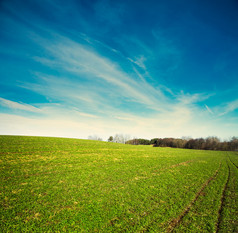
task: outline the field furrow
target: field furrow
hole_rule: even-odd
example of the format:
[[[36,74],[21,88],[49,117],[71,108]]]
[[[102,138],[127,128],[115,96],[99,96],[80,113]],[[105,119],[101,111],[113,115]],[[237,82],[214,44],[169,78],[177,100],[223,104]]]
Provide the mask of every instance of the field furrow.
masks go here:
[[[231,159],[229,155],[229,159],[232,164],[238,169],[237,163],[236,165]],[[237,156],[238,156],[238,155],[237,154]]]
[[[227,198],[226,195],[228,183],[230,180],[230,174],[231,176],[230,167],[228,163],[227,162],[228,171],[228,175],[227,180],[224,186],[223,193],[222,191],[221,204],[219,209],[218,216],[217,227],[216,232],[219,232],[220,231],[220,227],[222,222],[222,214],[224,207],[225,209],[224,203],[225,205],[225,198]]]
[[[232,162],[231,155],[233,159],[237,159],[236,155],[232,154],[229,155],[229,160],[227,164],[229,173],[227,181],[225,186],[224,189],[221,201],[221,207],[219,213],[218,223],[216,232],[238,232],[238,171],[237,166]]]
[[[214,175],[209,178],[202,186],[198,192],[196,194],[194,198],[189,204],[178,217],[172,220],[168,227],[167,232],[173,232],[173,231],[180,223],[186,214],[188,214],[189,211],[194,204],[201,195],[203,191],[210,182],[215,179],[219,171],[221,164],[220,164],[218,169],[215,171]]]

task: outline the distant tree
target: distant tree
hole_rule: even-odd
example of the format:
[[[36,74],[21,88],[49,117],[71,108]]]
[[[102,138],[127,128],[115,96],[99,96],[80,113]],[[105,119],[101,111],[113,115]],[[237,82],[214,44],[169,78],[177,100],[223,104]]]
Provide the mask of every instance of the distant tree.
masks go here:
[[[93,140],[102,141],[102,137],[101,139],[100,137],[96,135],[94,135],[90,136],[92,135],[88,136],[89,141],[90,140]]]
[[[232,137],[229,144],[230,150],[237,151],[238,151],[238,137]]]
[[[219,150],[226,151],[230,150],[229,147],[229,142],[225,141],[223,142],[221,142],[219,146]]]
[[[150,143],[151,143],[156,147],[169,147],[182,148],[191,149],[212,150],[234,150],[238,151],[238,137],[232,137],[230,141],[227,141],[221,142],[219,138],[214,136],[210,136],[205,139],[204,138],[200,138],[194,139],[190,137],[183,137],[182,139],[170,138],[159,138],[151,139]]]
[[[184,148],[186,141],[182,139],[173,139],[172,147],[179,148]]]
[[[113,142],[113,136],[111,136],[108,138],[108,142]]]
[[[128,135],[119,134],[115,134],[114,139],[113,137],[113,142],[120,143],[121,143],[125,144],[127,140],[128,141],[130,138],[130,136]]]
[[[150,145],[151,140],[144,139],[140,139],[134,138],[134,139],[126,141],[126,144],[139,145]]]
[[[131,136],[129,134],[125,134],[127,135],[124,135],[124,143],[126,143],[126,141],[130,140]]]
[[[113,141],[117,143],[123,143],[124,145],[125,141],[123,134],[115,134],[114,139]]]
[[[138,140],[134,138],[135,139],[133,139],[126,141],[126,144],[137,145],[138,145]]]
[[[115,134],[113,141],[113,142],[118,143],[122,143],[122,140],[120,135],[119,134]]]
[[[200,138],[196,140],[198,141],[197,142],[196,145],[197,143],[197,148],[195,149],[205,149],[205,145],[206,143],[205,139],[201,138]]]
[[[188,149],[194,149],[195,141],[194,139],[191,139],[187,141],[185,145],[185,148]]]
[[[186,142],[185,147],[185,148],[190,149],[205,149],[205,145],[206,141],[202,138],[197,138],[199,139],[190,139]]]
[[[156,145],[158,138],[154,138],[150,140],[150,144]]]
[[[139,141],[139,145],[150,145],[150,140],[146,139],[138,139]]]
[[[211,150],[217,150],[219,146],[220,141],[217,137],[213,136],[209,136],[211,137],[207,137],[205,140],[205,145],[204,149]]]
[[[176,139],[170,138],[165,138],[161,139],[163,138],[158,138],[155,145],[153,146],[162,147],[176,147],[174,141]]]

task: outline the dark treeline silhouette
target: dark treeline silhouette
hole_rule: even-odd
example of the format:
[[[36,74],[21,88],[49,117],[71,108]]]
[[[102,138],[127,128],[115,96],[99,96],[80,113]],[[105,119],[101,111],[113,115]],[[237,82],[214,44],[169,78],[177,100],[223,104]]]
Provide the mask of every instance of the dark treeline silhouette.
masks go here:
[[[134,139],[126,141],[126,144],[139,145],[150,145],[151,144],[151,140],[145,139]]]
[[[133,139],[126,142],[127,144],[138,145],[151,145],[151,144],[155,147],[165,147],[182,148],[191,149],[212,150],[233,151],[238,151],[238,137],[232,137],[231,140],[227,141],[220,141],[219,138],[212,136],[214,137],[200,138],[195,139],[189,138],[180,139],[174,138],[155,138],[150,140],[144,139]]]

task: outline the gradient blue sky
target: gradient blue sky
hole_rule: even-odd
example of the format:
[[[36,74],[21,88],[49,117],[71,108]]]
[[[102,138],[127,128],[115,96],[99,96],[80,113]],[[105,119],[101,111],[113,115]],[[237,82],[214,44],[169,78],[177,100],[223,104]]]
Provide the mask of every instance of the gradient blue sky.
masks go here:
[[[217,136],[224,140],[232,136],[238,136],[238,0],[173,0],[169,1],[101,0],[1,0],[0,6],[0,134],[56,136],[86,138],[90,135],[96,134],[106,139],[111,135],[118,133],[128,134],[132,137],[152,138],[157,137],[180,137],[185,136],[198,137]]]

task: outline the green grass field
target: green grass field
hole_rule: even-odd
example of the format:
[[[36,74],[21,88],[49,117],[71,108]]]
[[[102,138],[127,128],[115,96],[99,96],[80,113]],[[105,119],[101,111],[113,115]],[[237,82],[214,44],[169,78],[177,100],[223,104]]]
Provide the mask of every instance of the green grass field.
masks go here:
[[[1,205],[0,214],[0,232],[238,232],[238,152],[231,152],[209,151],[163,148],[147,146],[136,146],[85,140],[41,137],[0,136],[0,201]]]

